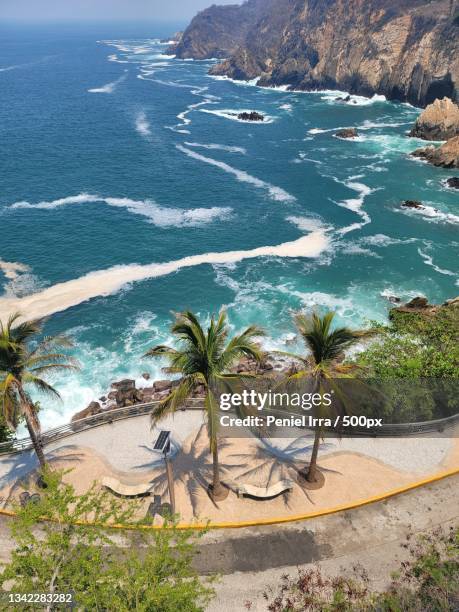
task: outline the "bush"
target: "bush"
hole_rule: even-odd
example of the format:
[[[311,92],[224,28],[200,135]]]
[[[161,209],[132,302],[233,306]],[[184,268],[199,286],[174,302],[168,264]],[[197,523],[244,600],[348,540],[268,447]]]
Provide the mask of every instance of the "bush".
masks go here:
[[[123,545],[116,540],[118,533],[101,526],[106,523],[131,524],[136,503],[118,499],[94,486],[85,494],[78,496],[72,486],[62,482],[62,473],[47,472],[44,476],[47,487],[40,492],[41,500],[16,509],[18,514],[12,524],[12,534],[17,544],[11,560],[0,575],[0,588],[15,593],[74,593],[76,609],[84,611],[99,610],[166,612],[198,612],[203,610],[213,593],[209,580],[201,581],[192,568],[195,536],[190,531],[178,530],[172,525],[170,529],[135,531],[135,537],[128,532],[123,533]],[[22,603],[21,610],[38,609],[32,604]],[[83,524],[88,520],[97,523],[93,527]],[[51,605],[48,610],[57,610],[58,606]]]
[[[393,576],[387,590],[382,593],[371,592],[368,577],[364,569],[359,566],[353,568],[350,577],[324,577],[320,569],[299,570],[296,579],[285,574],[278,589],[270,588],[265,594],[268,612],[444,612],[457,610],[459,605],[459,528],[455,527],[446,532],[438,530],[429,535],[423,536],[411,543],[410,538],[404,546],[410,551],[410,559],[402,564],[399,572]],[[251,603],[247,602],[246,609],[252,608]]]

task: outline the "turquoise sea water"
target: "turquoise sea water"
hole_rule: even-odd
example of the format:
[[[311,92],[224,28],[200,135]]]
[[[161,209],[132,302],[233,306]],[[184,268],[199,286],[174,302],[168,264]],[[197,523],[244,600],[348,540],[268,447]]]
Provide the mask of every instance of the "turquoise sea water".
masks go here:
[[[43,402],[42,418],[45,428],[66,422],[71,414],[105,392],[111,381],[126,376],[139,377],[144,370],[159,376],[159,366],[140,358],[150,344],[168,341],[171,312],[190,307],[204,317],[226,306],[234,329],[256,321],[272,334],[267,345],[283,347],[294,337],[290,313],[301,308],[335,308],[342,323],[359,326],[369,319],[384,320],[389,307],[388,294],[405,298],[422,293],[435,303],[457,294],[458,195],[442,183],[452,172],[430,167],[406,156],[420,144],[404,135],[420,110],[407,105],[354,97],[349,105],[337,102],[335,92],[292,93],[212,78],[206,74],[212,62],[182,61],[168,56],[158,40],[174,27],[96,26],[85,27],[1,28],[0,45],[0,261],[22,263],[30,268],[11,280],[0,269],[0,291],[9,297],[26,295],[77,278],[84,290],[87,274],[120,265],[119,277],[131,281],[133,264],[169,263],[191,255],[242,251],[230,264],[209,264],[213,255],[184,268],[173,263],[164,275],[129,283],[109,296],[102,278],[98,296],[52,316],[45,327],[48,333],[68,332],[78,343],[74,353],[82,363],[82,372],[53,380],[63,395],[63,404]],[[247,251],[294,241],[311,233],[322,241],[313,258],[248,256]],[[231,115],[245,109],[261,111],[268,118],[262,125],[239,122]],[[336,128],[357,125],[360,135],[355,141],[334,138]],[[427,207],[422,211],[401,211],[402,199],[421,199]],[[314,250],[305,240],[305,253]]]

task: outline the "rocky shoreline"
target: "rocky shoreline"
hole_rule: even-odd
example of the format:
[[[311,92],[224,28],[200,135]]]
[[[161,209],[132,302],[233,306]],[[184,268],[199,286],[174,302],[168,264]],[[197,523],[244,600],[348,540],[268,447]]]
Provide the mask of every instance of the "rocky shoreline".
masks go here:
[[[164,400],[178,384],[178,380],[163,379],[150,382],[150,374],[146,372],[141,375],[145,382],[145,386],[137,387],[135,379],[126,379],[112,383],[110,390],[97,401],[93,401],[84,409],[74,414],[71,419],[72,423],[85,418],[109,412],[120,408]],[[232,369],[233,373],[279,376],[297,371],[299,362],[292,357],[274,352],[267,352],[260,364],[249,358],[244,358]],[[397,296],[388,296],[389,302],[395,305],[389,312],[389,320],[395,312],[412,313],[421,313],[434,316],[441,308],[459,306],[459,297],[448,300],[442,304],[430,304],[425,296],[419,296],[402,305],[401,299]],[[204,398],[204,386],[198,386],[192,396],[194,398]]]
[[[141,375],[146,385],[136,386],[136,379],[125,379],[113,382],[108,392],[96,401],[92,401],[86,408],[74,414],[71,418],[71,422],[120,408],[151,402],[160,401],[166,398],[177,384],[177,380],[166,379],[150,381],[150,374],[146,372]],[[258,363],[248,358],[244,358],[233,368],[233,372],[240,374],[244,373],[261,375],[272,374],[285,374],[295,366],[295,360],[290,357],[273,353],[266,353],[262,362]],[[204,386],[199,386],[192,395],[193,398],[202,398],[204,394]]]
[[[259,79],[258,84],[264,86],[281,86],[302,90],[337,89],[365,96],[381,94],[392,100],[406,101],[418,106],[425,106],[436,99],[446,96],[455,101],[459,100],[459,34],[459,26],[452,3],[448,0],[408,0],[400,4],[389,0],[373,0],[363,3],[359,0],[316,2],[309,0],[249,0],[239,5],[213,6],[199,13],[185,30],[180,40],[167,50],[180,58],[207,59],[214,58],[225,59],[211,68],[211,74],[224,75],[237,80]]]

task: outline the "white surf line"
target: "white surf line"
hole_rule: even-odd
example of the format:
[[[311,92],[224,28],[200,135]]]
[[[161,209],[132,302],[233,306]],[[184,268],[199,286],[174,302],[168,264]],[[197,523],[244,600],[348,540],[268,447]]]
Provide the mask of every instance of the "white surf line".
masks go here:
[[[0,269],[3,273],[7,279],[14,280],[22,273],[28,272],[31,269],[26,265],[21,263],[15,262],[10,262],[4,261],[0,259]]]
[[[335,202],[339,206],[354,212],[362,218],[362,221],[347,226],[337,231],[338,235],[343,235],[360,228],[367,224],[371,223],[371,218],[366,211],[362,210],[363,205],[366,197],[377,190],[371,188],[364,184],[356,181],[357,178],[363,178],[359,175],[355,177],[351,177],[346,181],[340,181],[334,177],[333,177],[335,181],[342,184],[360,194],[358,198],[352,198],[339,202]]]
[[[197,160],[217,167],[226,172],[235,176],[238,181],[248,183],[260,189],[267,191],[270,197],[276,201],[287,201],[291,202],[296,200],[296,198],[281,188],[273,185],[255,177],[242,170],[233,167],[223,162],[204,156],[181,145],[176,145],[176,148],[190,157]]]
[[[124,286],[130,283],[168,275],[182,269],[207,264],[227,264],[260,257],[303,258],[316,258],[329,246],[329,240],[323,232],[313,232],[296,240],[275,246],[263,246],[254,249],[192,255],[173,261],[143,265],[136,264],[115,266],[107,269],[89,273],[79,278],[57,284],[32,295],[19,298],[0,297],[0,319],[4,320],[10,313],[20,311],[27,319],[39,319],[67,309],[97,297],[110,295],[116,293]]]
[[[444,275],[455,277],[457,276],[457,274],[449,270],[440,268],[440,267],[435,264],[432,257],[426,253],[425,253],[419,248],[418,247],[418,252],[421,257],[424,261],[425,264],[431,267],[437,272]]]
[[[115,81],[108,83],[102,87],[89,89],[87,91],[90,93],[98,93],[111,94],[115,91],[119,84],[123,82],[127,77],[127,73],[125,73]]]
[[[159,206],[155,201],[150,199],[142,200],[134,200],[124,197],[107,197],[86,193],[82,193],[75,196],[70,196],[50,201],[45,201],[34,204],[24,201],[13,203],[9,208],[14,210],[19,209],[33,209],[49,211],[65,206],[89,203],[103,203],[109,206],[126,209],[129,213],[139,215],[147,218],[149,222],[159,227],[194,227],[210,223],[216,220],[224,220],[229,218],[232,212],[231,207],[219,207],[186,209],[163,207]]]
[[[202,148],[210,150],[219,150],[227,152],[234,153],[247,154],[247,150],[245,148],[237,146],[224,145],[211,143],[205,144],[194,142],[184,142],[189,147],[198,148]]]

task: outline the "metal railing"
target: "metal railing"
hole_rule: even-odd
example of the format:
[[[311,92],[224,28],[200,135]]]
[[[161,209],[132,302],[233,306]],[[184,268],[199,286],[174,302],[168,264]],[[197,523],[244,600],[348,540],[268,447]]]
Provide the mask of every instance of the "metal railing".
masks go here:
[[[114,422],[147,414],[151,412],[155,406],[159,405],[160,401],[155,401],[121,408],[107,410],[95,415],[86,417],[59,427],[48,430],[41,434],[41,442],[45,445],[80,432],[91,429],[106,424],[110,424]],[[17,453],[32,448],[32,443],[30,437],[0,443],[0,455]],[[203,401],[199,398],[190,398],[184,406],[183,410],[201,410],[203,407]]]
[[[42,443],[45,445],[80,432],[117,421],[144,415],[149,413],[161,402],[155,401],[146,403],[104,411],[96,415],[90,416],[44,432],[41,436]],[[415,423],[387,424],[370,429],[357,427],[343,428],[339,433],[346,435],[384,436],[391,437],[404,436],[440,432],[459,423],[459,413],[442,419]],[[0,455],[17,453],[32,448],[31,438],[27,437],[21,439],[0,443]],[[192,398],[187,401],[182,410],[202,410],[204,406],[202,398]]]

